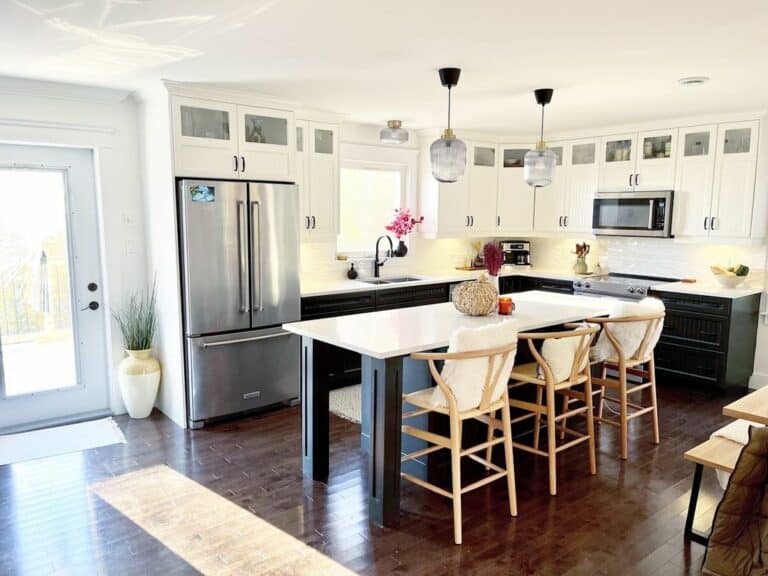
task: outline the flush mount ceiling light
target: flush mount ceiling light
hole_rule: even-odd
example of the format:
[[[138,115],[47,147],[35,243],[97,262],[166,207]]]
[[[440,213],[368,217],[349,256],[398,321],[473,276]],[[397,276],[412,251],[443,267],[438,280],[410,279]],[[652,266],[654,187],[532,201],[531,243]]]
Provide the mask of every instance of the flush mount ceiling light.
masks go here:
[[[400,144],[407,142],[409,138],[409,132],[402,127],[402,122],[399,120],[387,120],[387,127],[380,130],[380,141],[385,143]]]
[[[706,76],[692,76],[690,77],[685,77],[678,80],[678,83],[683,86],[698,86],[707,82],[711,79]]]
[[[457,85],[461,70],[457,68],[440,68],[439,74],[442,85],[448,88],[448,124],[441,137],[433,142],[430,148],[430,155],[433,175],[438,181],[447,183],[456,182],[464,173],[466,162],[466,145],[461,140],[457,139],[450,126],[451,112],[451,88]]]
[[[530,150],[525,154],[524,161],[524,180],[528,185],[536,187],[543,187],[551,184],[554,176],[556,161],[556,156],[553,151],[547,148],[543,138],[544,118],[544,107],[552,101],[553,89],[536,89],[534,93],[536,101],[541,107],[541,126],[540,139],[535,149]]]

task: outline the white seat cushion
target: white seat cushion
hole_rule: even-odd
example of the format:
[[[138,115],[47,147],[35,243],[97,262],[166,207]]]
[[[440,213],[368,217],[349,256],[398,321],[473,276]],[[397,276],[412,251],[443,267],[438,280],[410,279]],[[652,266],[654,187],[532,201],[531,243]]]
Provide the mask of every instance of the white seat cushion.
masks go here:
[[[562,338],[549,338],[544,341],[541,348],[541,355],[550,367],[556,384],[568,379],[570,376],[576,353],[583,337],[564,337]],[[577,370],[583,370],[586,366],[589,360],[589,356],[585,354],[582,364]],[[545,375],[542,367],[538,366],[538,377],[544,379]]]
[[[488,371],[488,358],[482,358],[459,360],[446,360],[441,375],[456,398],[458,409],[462,411],[477,408],[482,400],[483,389]],[[517,339],[517,324],[513,321],[507,320],[499,323],[478,328],[462,328],[455,331],[450,337],[448,353],[493,349],[514,343]],[[511,352],[508,357],[495,383],[490,383],[494,386],[491,401],[498,399],[506,391],[510,373],[514,364],[515,352]],[[432,405],[444,407],[448,405],[447,400],[440,387],[434,387]],[[499,356],[494,365],[495,371],[501,358]]]
[[[624,352],[627,359],[632,358],[641,344],[649,322],[630,322],[628,323],[613,323],[608,325],[608,329],[615,336]],[[662,300],[648,297],[639,302],[617,301],[613,304],[610,318],[648,315],[666,311]],[[617,356],[616,350],[605,333],[605,328],[590,352],[590,356],[593,361],[615,360]],[[663,318],[650,338],[648,350],[654,349],[660,337],[663,326]]]
[[[749,444],[749,430],[751,426],[760,426],[756,424],[742,419],[737,419],[712,433],[709,438],[717,437],[721,437],[743,445]],[[724,491],[727,487],[730,476],[727,472],[716,470],[716,476],[721,487]]]

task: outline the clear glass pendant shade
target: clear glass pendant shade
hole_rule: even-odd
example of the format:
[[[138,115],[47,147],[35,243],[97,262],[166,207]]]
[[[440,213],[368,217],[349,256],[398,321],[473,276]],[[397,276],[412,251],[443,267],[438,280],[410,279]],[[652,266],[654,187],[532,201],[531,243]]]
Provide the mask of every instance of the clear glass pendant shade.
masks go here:
[[[447,183],[456,182],[464,173],[466,162],[466,154],[467,150],[464,142],[453,137],[447,137],[445,133],[442,138],[435,140],[430,147],[430,154],[432,170],[433,175],[438,181]]]
[[[538,187],[542,187],[550,185],[554,177],[556,163],[557,159],[555,153],[549,148],[537,148],[530,150],[525,154],[523,175],[526,183],[531,186]]]
[[[407,130],[403,128],[401,122],[397,120],[391,120],[387,122],[387,127],[380,130],[380,141],[393,144],[401,144],[407,142],[409,138],[409,134]]]

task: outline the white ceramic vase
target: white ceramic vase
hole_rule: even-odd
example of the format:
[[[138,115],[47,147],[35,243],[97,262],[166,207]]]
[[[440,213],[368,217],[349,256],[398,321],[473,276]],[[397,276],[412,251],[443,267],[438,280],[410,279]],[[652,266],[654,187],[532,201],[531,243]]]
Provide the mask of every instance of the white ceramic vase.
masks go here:
[[[161,367],[159,362],[152,354],[151,348],[146,350],[125,350],[127,355],[121,362],[118,369],[118,376],[122,397],[131,418],[139,419],[148,417],[154,405],[161,377]]]

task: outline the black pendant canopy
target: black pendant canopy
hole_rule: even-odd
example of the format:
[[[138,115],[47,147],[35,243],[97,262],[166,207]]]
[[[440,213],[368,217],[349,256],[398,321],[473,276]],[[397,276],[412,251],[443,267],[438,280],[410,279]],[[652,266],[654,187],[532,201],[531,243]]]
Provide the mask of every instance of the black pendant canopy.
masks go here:
[[[554,90],[550,88],[545,88],[543,89],[536,89],[534,92],[535,98],[538,105],[545,106],[551,102]]]
[[[456,86],[458,83],[461,71],[461,69],[449,67],[450,68],[443,68],[439,69],[439,74],[442,85],[449,88]]]

